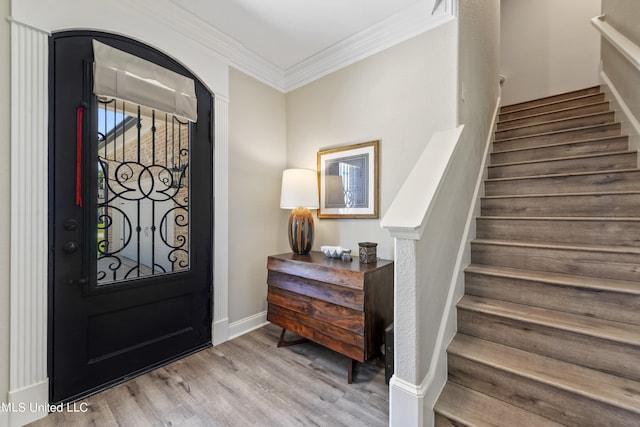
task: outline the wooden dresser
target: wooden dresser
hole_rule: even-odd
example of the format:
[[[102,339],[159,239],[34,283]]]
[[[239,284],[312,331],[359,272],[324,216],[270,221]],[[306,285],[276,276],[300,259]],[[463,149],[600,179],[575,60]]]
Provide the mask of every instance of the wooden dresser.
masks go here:
[[[283,328],[283,335],[279,344],[283,344],[284,331],[288,330],[317,343],[332,349],[350,358],[348,366],[348,379],[351,383],[354,361],[363,362],[378,354],[384,342],[385,327],[393,322],[393,261],[379,259],[377,263],[367,264],[360,263],[356,257],[350,262],[328,258],[319,252],[311,252],[307,255],[296,255],[291,253],[269,256],[267,265],[268,273],[268,307],[267,320]]]

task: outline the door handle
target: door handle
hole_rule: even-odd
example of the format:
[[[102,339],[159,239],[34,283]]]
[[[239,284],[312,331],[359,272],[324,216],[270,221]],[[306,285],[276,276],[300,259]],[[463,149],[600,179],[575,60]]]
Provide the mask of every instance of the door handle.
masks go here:
[[[78,249],[78,245],[76,242],[70,241],[71,242],[66,242],[63,246],[63,250],[68,254],[72,254],[76,252]]]

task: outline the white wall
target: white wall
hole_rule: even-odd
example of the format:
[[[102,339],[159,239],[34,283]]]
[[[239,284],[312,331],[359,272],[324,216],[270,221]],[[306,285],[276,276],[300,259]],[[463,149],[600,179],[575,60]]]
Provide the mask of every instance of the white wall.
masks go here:
[[[626,37],[633,41],[635,44],[640,45],[640,4],[635,0],[602,0],[602,14],[606,15],[605,20]]]
[[[9,261],[10,241],[7,237],[10,233],[10,143],[10,33],[10,23],[4,19],[0,19],[0,142],[0,192],[0,236],[4,236],[0,240],[0,403],[7,402],[7,394],[9,387],[9,318],[10,306],[9,302],[10,276]],[[0,0],[0,17],[10,16],[10,0]],[[0,427],[4,427],[8,421],[7,413],[0,412]]]
[[[599,36],[590,23],[590,19],[600,14],[602,0],[501,0],[501,73],[506,76],[502,97],[502,105],[507,105],[523,101],[596,85],[599,83],[599,71],[600,47]]]
[[[279,209],[281,174],[286,165],[286,138],[285,95],[232,68],[229,77],[230,104],[229,109],[229,173],[230,177],[229,224],[230,230],[229,253],[229,319],[232,329],[243,330],[247,329],[235,323],[262,313],[266,310],[266,258],[270,255],[289,251],[286,230],[288,212]],[[255,318],[255,322],[264,321],[264,318]]]
[[[287,167],[317,168],[317,151],[327,148],[380,139],[380,217],[381,219],[420,154],[434,132],[455,127],[455,83],[450,66],[442,64],[455,64],[455,23],[450,22],[427,33],[423,34],[288,93],[286,97],[287,123]],[[316,219],[317,236],[314,245],[314,251],[322,245],[339,245],[357,251],[358,242],[367,241],[378,242],[378,257],[389,259],[393,257],[393,241],[389,234],[380,228],[379,219]]]

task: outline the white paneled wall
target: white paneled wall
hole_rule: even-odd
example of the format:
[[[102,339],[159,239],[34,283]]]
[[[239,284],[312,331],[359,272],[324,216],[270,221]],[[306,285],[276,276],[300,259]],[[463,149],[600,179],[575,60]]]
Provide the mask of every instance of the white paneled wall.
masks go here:
[[[48,402],[47,353],[47,251],[48,247],[47,224],[47,205],[48,191],[47,170],[48,148],[48,34],[23,24],[12,21],[11,98],[12,119],[11,124],[11,269],[10,278],[11,306],[10,323],[10,371],[9,402],[18,405],[24,402]],[[10,425],[20,425],[43,416],[36,411],[13,411],[10,415]]]

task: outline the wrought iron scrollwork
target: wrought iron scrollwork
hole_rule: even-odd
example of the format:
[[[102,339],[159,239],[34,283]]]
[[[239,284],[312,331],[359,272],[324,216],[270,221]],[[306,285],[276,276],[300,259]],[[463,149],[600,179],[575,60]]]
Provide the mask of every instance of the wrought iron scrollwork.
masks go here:
[[[102,284],[122,280],[185,270],[189,268],[189,148],[189,123],[166,114],[153,111],[148,114],[142,114],[140,106],[126,106],[124,102],[100,99],[99,114],[103,114],[98,135],[98,246],[98,283]]]

